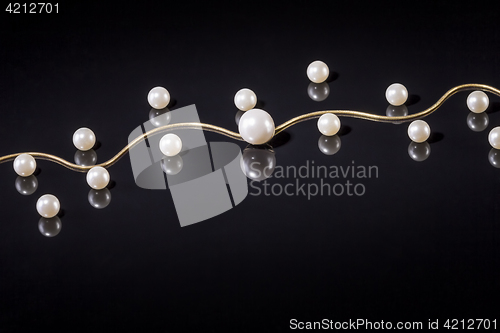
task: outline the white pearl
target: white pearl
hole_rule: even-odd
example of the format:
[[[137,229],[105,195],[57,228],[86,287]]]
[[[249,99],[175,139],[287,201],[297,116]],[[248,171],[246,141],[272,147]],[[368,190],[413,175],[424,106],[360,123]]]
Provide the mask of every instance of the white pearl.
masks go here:
[[[386,98],[388,102],[392,105],[397,106],[399,106],[405,103],[408,97],[408,92],[405,86],[401,84],[397,83],[394,83],[389,86],[386,91]]]
[[[490,132],[488,136],[488,140],[491,146],[496,149],[500,149],[500,127],[494,127]]]
[[[39,198],[36,204],[36,208],[39,214],[44,217],[49,218],[51,218],[57,215],[60,209],[60,203],[58,199],[54,195],[50,194],[45,194]]]
[[[31,176],[34,172],[36,168],[36,162],[34,158],[30,155],[25,153],[17,156],[14,161],[13,166],[15,171],[19,176],[26,177]]]
[[[251,109],[243,114],[240,119],[239,124],[239,132],[243,139],[247,142],[251,144],[257,145],[267,143],[274,135],[275,129],[275,125],[273,120],[271,116],[266,111],[259,109]]]
[[[100,166],[95,166],[88,171],[86,178],[87,182],[90,187],[94,189],[99,190],[104,188],[109,184],[110,178],[109,172],[104,168]]]
[[[161,109],[166,108],[170,101],[170,95],[168,91],[164,88],[162,87],[153,87],[148,94],[148,101],[151,107],[155,108],[156,109]]]
[[[480,91],[475,91],[471,93],[470,93],[467,99],[467,105],[470,111],[474,112],[475,113],[479,113],[483,112],[487,109],[489,105],[489,101],[488,97],[484,92]]]
[[[409,125],[408,130],[408,135],[412,141],[419,143],[426,141],[429,138],[430,134],[430,127],[425,121],[421,120],[415,120]]]
[[[341,125],[340,120],[337,115],[330,113],[326,113],[321,116],[318,120],[317,125],[319,130],[323,135],[328,136],[332,136],[338,133],[339,130]]]
[[[237,92],[234,98],[234,102],[237,108],[242,111],[247,111],[255,107],[255,106],[257,102],[257,97],[255,93],[251,90],[246,88],[243,88]]]
[[[178,154],[181,150],[182,148],[182,140],[176,134],[171,133],[164,135],[160,140],[159,144],[159,148],[162,153],[167,156],[174,156]]]
[[[310,80],[315,83],[321,83],[325,81],[328,77],[329,75],[329,69],[327,65],[323,62],[321,61],[314,61],[308,66],[307,71],[307,75]]]
[[[96,140],[96,137],[93,131],[88,128],[83,127],[74,132],[73,139],[73,143],[76,148],[82,151],[87,151],[93,148],[95,144]]]

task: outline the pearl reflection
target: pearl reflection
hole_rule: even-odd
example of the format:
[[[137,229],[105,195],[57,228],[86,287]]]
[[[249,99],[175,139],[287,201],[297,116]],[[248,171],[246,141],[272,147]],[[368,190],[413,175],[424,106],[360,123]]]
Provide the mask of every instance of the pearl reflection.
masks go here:
[[[467,124],[470,129],[475,132],[480,132],[484,130],[488,127],[489,122],[489,118],[488,114],[484,112],[482,113],[478,113],[470,112],[468,116],[467,117]]]
[[[50,218],[41,217],[38,223],[38,227],[41,234],[47,237],[53,237],[59,234],[60,231],[62,227],[61,219],[57,216]]]
[[[318,142],[318,146],[320,151],[324,153],[326,155],[333,155],[337,153],[340,149],[341,147],[341,140],[339,136],[337,135],[331,136],[327,136],[323,135],[319,138]]]
[[[274,151],[269,147],[263,147],[249,146],[245,149],[244,149],[242,157],[240,161],[240,165],[243,172],[248,178],[252,180],[259,181],[269,178],[272,174],[276,166],[276,160]]]
[[[428,142],[416,143],[418,142],[411,142],[409,146],[408,147],[408,153],[411,158],[416,161],[420,162],[425,160],[429,157],[431,152],[431,148]]]
[[[91,205],[95,208],[98,209],[102,209],[106,207],[110,204],[111,198],[111,193],[109,189],[105,188],[100,190],[92,189],[90,190],[88,194],[88,200]]]
[[[329,96],[330,90],[329,85],[327,82],[317,83],[312,82],[308,85],[307,92],[310,98],[314,101],[318,102],[323,101]]]
[[[183,166],[183,160],[181,156],[179,155],[173,155],[175,156],[166,157],[161,160],[161,165],[162,169],[167,175],[171,175],[172,176],[177,174],[182,170]]]
[[[237,126],[239,126],[239,122],[241,118],[244,113],[244,111],[238,110],[235,115],[235,121]]]
[[[149,113],[149,117],[150,121],[153,126],[158,127],[164,126],[169,124],[171,120],[171,114],[169,109],[168,108],[158,109],[153,109],[155,108],[151,109]]]
[[[92,149],[85,151],[77,150],[75,153],[74,158],[75,164],[82,166],[92,166],[96,164],[97,160],[97,153]]]
[[[389,105],[386,110],[386,116],[391,117],[399,117],[406,116],[408,115],[408,111],[407,106],[403,105],[398,106],[390,105]],[[395,121],[392,123],[396,124],[400,124],[403,122],[401,121]]]
[[[18,192],[23,195],[30,195],[34,193],[37,190],[38,186],[38,182],[36,176],[32,175],[31,176],[25,177],[18,176],[15,181],[15,187]]]
[[[489,151],[488,158],[490,164],[496,168],[500,168],[500,150],[493,148]]]

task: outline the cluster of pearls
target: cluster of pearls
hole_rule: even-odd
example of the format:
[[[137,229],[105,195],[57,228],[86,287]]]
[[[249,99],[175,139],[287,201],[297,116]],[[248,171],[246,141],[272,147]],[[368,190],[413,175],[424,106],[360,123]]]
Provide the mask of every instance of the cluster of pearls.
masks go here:
[[[399,83],[392,83],[386,90],[385,96],[390,105],[386,112],[390,116],[406,116],[408,112],[406,107],[404,106],[409,96],[407,88],[403,85]],[[418,143],[423,143],[427,141],[430,136],[431,132],[430,125],[429,127],[428,123],[422,120],[416,120],[411,122],[408,128],[407,132],[409,137],[413,142]]]
[[[104,168],[100,166],[95,166],[90,169],[87,173],[86,178],[87,183],[92,189],[97,190],[101,190],[105,188],[109,184],[110,178],[109,172]],[[79,129],[74,133],[73,138],[73,142],[76,148],[82,151],[86,152],[92,149],[96,142],[96,137],[94,133],[91,129],[83,127]],[[95,160],[92,158],[93,162],[95,165]]]
[[[36,210],[41,216],[39,223],[39,230],[45,236],[52,237],[58,234],[61,229],[61,222],[58,216],[61,207],[58,198],[52,194],[45,194],[38,199],[36,205]],[[17,191],[24,195],[30,195],[34,193],[39,185],[37,179],[33,174],[37,167],[36,159],[29,154],[24,153],[16,157],[13,164],[14,170],[19,176],[15,183]],[[89,201],[95,208],[102,208],[110,203],[110,195],[109,190],[105,188],[109,184],[110,178],[108,171],[104,167],[97,166],[92,168],[87,173],[86,178],[88,185],[97,193],[89,193]],[[92,165],[96,163],[97,156],[92,148],[96,145],[96,137],[94,132],[90,128],[82,127],[75,131],[72,138],[73,144],[78,150],[75,156],[75,162],[79,165]],[[101,202],[98,206],[93,204],[97,196],[104,197],[108,200],[104,206]],[[107,191],[107,193],[99,193],[103,191]]]
[[[245,112],[237,118],[238,129],[240,134],[245,141],[251,144],[256,145],[264,144],[273,138],[275,131],[275,124],[273,119],[269,113],[261,109],[255,107],[257,103],[257,96],[253,91],[247,88],[243,88],[236,93],[234,99],[234,103],[239,110]]]
[[[478,118],[480,113],[481,114],[488,109],[489,105],[489,98],[484,92],[480,91],[474,91],[468,95],[467,100],[467,105],[470,111],[479,115],[473,115]],[[488,139],[490,145],[495,149],[500,149],[500,127],[495,127],[489,132]],[[481,118],[479,123],[473,123],[474,118],[469,115],[468,120],[469,127],[476,131],[480,131],[484,130],[487,126],[489,121],[487,115],[485,114],[484,118]]]
[[[57,216],[60,210],[60,203],[57,197],[51,194],[44,194],[36,201],[36,209],[41,217],[38,224],[39,231],[46,237],[53,237],[59,233],[61,229],[61,224],[60,220]],[[15,171],[19,176],[16,180],[15,185],[18,192],[24,195],[30,195],[34,193],[38,187],[38,183],[37,178],[32,174],[35,172],[37,165],[36,160],[29,154],[24,153],[17,156],[14,161],[13,166]]]
[[[262,145],[270,141],[275,136],[275,122],[269,113],[257,107],[257,95],[251,89],[243,88],[234,95],[234,105],[243,113],[237,120],[239,133],[244,140],[253,145]],[[36,209],[42,217],[39,222],[39,231],[49,237],[57,235],[62,227],[58,216],[61,207],[58,198],[51,194],[44,194],[37,200]],[[109,172],[103,166],[94,166],[87,172],[86,180],[91,189],[88,196],[89,202],[96,208],[104,208],[109,204],[111,197],[108,187],[110,180]],[[317,143],[319,148],[325,155],[333,155],[340,149],[341,143],[338,135],[341,125],[339,117],[333,113],[325,113],[318,119],[317,126],[322,135]],[[431,133],[430,126],[424,120],[414,120],[408,127],[407,133],[412,142],[407,151],[415,161],[424,161],[430,155],[430,147],[427,142]],[[29,195],[36,191],[39,182],[33,174],[38,166],[33,156],[25,153],[16,157],[13,164],[15,172],[20,176],[16,181],[16,187],[21,194]],[[166,157],[162,160],[162,167],[166,174],[175,175],[182,169],[183,163],[179,155],[183,147],[182,141],[178,135],[169,132],[160,139],[159,148]],[[326,81],[330,74],[329,67],[323,62],[318,60],[311,63],[307,68],[307,76],[311,82],[308,88],[308,94],[315,101],[325,100],[329,93],[329,87]],[[150,120],[155,127],[167,125],[171,120],[167,107],[170,102],[170,93],[162,86],[151,88],[146,99],[153,109],[150,113]],[[486,114],[478,116],[489,108],[489,97],[482,91],[474,91],[467,96],[467,106],[472,113],[467,118],[468,126],[475,131],[483,131],[488,125],[488,118]],[[92,149],[96,143],[96,136],[91,129],[82,126],[73,135],[73,144],[78,150],[74,160],[83,159],[88,151],[89,164],[77,163],[81,165],[95,165],[97,157]],[[386,111],[386,115],[394,117],[406,116],[408,111],[405,105],[408,99],[408,91],[405,86],[399,83],[393,83],[386,89],[385,96],[390,105]],[[244,158],[252,161],[259,159],[267,161],[267,165],[272,172],[276,163],[273,150],[252,148],[245,150]],[[489,155],[490,162],[496,167],[500,167],[500,141],[500,126],[492,129],[488,136],[488,141],[493,148]],[[248,168],[242,167],[244,172],[256,179],[266,179]]]
[[[474,91],[468,95],[467,101],[467,105],[470,111],[476,114],[480,114],[487,110],[489,106],[489,98],[484,92],[480,91]],[[495,149],[500,149],[500,127],[495,127],[489,132],[488,139],[490,145]],[[471,125],[468,121],[470,127],[474,130],[479,131],[483,130],[487,127],[488,123],[487,115],[480,124],[479,128],[476,129],[477,126],[471,127]]]
[[[150,90],[147,97],[149,103],[152,108],[160,111],[150,112],[150,122],[156,127],[168,125],[170,121],[170,114],[166,108],[170,102],[170,93],[164,87],[158,86]],[[170,157],[178,155],[182,149],[182,141],[178,135],[171,133],[165,135],[160,139],[159,146],[160,151],[166,156]],[[242,101],[243,105],[244,101]],[[166,110],[166,112],[162,111]],[[235,102],[236,104],[236,97]]]
[[[245,88],[238,91],[235,96],[234,101],[237,108],[241,111],[246,112],[237,119],[239,133],[246,142],[255,145],[261,145],[266,143],[274,137],[275,131],[275,124],[273,119],[270,114],[263,110],[254,108],[257,102],[257,96],[252,90]],[[308,93],[314,101],[320,101],[325,100],[329,93],[329,88],[325,81],[329,78],[330,72],[328,66],[323,62],[318,60],[311,63],[307,68],[307,76],[313,84],[320,84],[325,83],[327,86],[319,86],[315,85],[308,87]],[[325,136],[333,136],[340,130],[340,121],[336,115],[332,114],[325,114],[318,120],[318,128]],[[321,94],[317,93],[321,90]]]

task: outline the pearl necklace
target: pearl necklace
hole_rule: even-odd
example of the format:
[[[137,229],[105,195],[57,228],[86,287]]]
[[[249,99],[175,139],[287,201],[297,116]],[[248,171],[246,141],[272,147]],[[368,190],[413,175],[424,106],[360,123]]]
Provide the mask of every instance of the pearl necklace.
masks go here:
[[[109,191],[105,188],[109,185],[110,177],[107,168],[115,163],[135,145],[150,136],[174,129],[191,128],[213,131],[234,139],[245,141],[253,145],[261,145],[268,142],[279,133],[301,121],[318,118],[317,125],[318,129],[323,136],[318,143],[320,150],[329,155],[336,153],[340,147],[340,142],[334,138],[341,128],[340,116],[345,116],[381,122],[398,123],[412,121],[408,127],[408,135],[412,142],[408,149],[410,157],[418,161],[424,160],[430,152],[429,145],[417,146],[426,142],[431,134],[430,126],[422,118],[434,112],[450,97],[460,91],[475,90],[467,96],[467,106],[472,113],[467,119],[472,130],[478,131],[483,130],[486,126],[471,125],[474,120],[472,114],[482,114],[489,106],[489,100],[484,91],[500,96],[500,90],[490,86],[481,84],[464,84],[450,89],[431,107],[418,113],[407,115],[407,109],[404,115],[393,116],[389,114],[394,110],[388,108],[386,116],[350,110],[331,110],[312,112],[291,119],[276,127],[270,114],[264,110],[256,108],[257,96],[251,89],[244,88],[235,93],[234,104],[244,114],[237,120],[239,134],[214,125],[199,123],[180,123],[163,125],[154,123],[157,127],[141,135],[132,141],[111,159],[98,165],[74,164],[54,155],[36,152],[10,154],[0,157],[0,163],[13,160],[14,170],[21,178],[16,181],[16,187],[20,193],[27,195],[32,194],[38,186],[36,178],[31,178],[37,167],[35,158],[41,158],[55,162],[74,171],[87,172],[86,181],[92,189],[88,199],[95,208],[104,208],[110,201]],[[60,220],[56,217],[60,210],[60,203],[57,197],[51,194],[44,194],[37,200],[36,208],[42,219],[39,224],[40,231],[47,236],[54,236],[60,231]],[[314,61],[308,66],[306,74],[312,83],[308,88],[308,93],[313,100],[322,101],[329,95],[329,89],[326,81],[330,74],[328,66],[323,61]],[[96,158],[92,153],[97,137],[91,129],[83,127],[74,132],[73,143],[80,153],[75,154],[75,161],[87,152],[95,164]],[[159,140],[159,149],[167,157],[176,157],[182,151],[182,142],[178,135],[167,133]],[[399,83],[394,83],[387,88],[385,96],[391,107],[401,107],[408,100],[408,91],[405,86]],[[155,87],[148,92],[147,101],[153,109],[160,110],[165,109],[170,102],[170,93],[163,87]],[[488,136],[489,143],[495,149],[500,149],[500,126],[492,129]],[[50,218],[55,218],[55,232],[45,232]],[[336,149],[327,147],[330,136]],[[104,197],[108,202],[100,203],[96,196]],[[106,193],[94,192],[105,189]],[[423,149],[423,155],[417,151]],[[493,150],[493,159],[497,154]]]

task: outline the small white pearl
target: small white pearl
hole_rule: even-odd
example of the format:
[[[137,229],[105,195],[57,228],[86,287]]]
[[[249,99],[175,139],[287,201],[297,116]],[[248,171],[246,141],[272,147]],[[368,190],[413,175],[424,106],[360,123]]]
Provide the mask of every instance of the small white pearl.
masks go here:
[[[399,106],[405,103],[408,97],[408,92],[405,86],[401,84],[397,83],[394,83],[389,86],[386,91],[386,98],[388,102],[392,105],[397,106]]]
[[[45,194],[39,198],[36,204],[36,208],[39,214],[44,217],[49,218],[51,218],[57,215],[60,209],[60,203],[58,199],[54,195],[50,194]]]
[[[488,97],[484,92],[480,91],[475,91],[471,93],[470,93],[467,99],[467,105],[470,111],[474,112],[475,113],[481,113],[485,111],[488,107],[489,105],[489,101]]]
[[[159,144],[159,148],[162,153],[167,156],[174,156],[178,154],[181,150],[182,148],[182,141],[178,135],[171,133],[168,134],[164,135],[160,140]]]
[[[109,172],[104,168],[100,166],[95,166],[88,171],[86,178],[87,182],[90,187],[94,189],[99,190],[104,188],[109,184],[110,178]]]
[[[337,115],[330,113],[326,113],[321,116],[318,120],[317,125],[319,130],[323,135],[328,136],[332,136],[337,134],[339,130],[341,125],[340,120]]]
[[[255,107],[255,106],[257,102],[257,97],[255,93],[251,90],[246,88],[243,88],[237,92],[234,98],[234,102],[237,108],[242,111],[247,111]]]
[[[490,132],[488,136],[488,140],[491,146],[496,149],[500,149],[500,127],[494,127]]]
[[[315,83],[321,83],[325,81],[328,77],[329,75],[329,69],[327,65],[323,62],[321,61],[314,61],[308,66],[307,71],[307,75],[310,80]]]
[[[430,127],[425,121],[421,120],[415,120],[409,125],[408,130],[408,135],[412,141],[419,143],[426,141],[429,137],[431,132]]]
[[[170,95],[168,91],[164,88],[162,87],[153,87],[148,94],[148,101],[151,107],[155,108],[156,109],[161,109],[166,108],[170,101]]]
[[[21,154],[15,158],[13,165],[15,171],[19,176],[26,177],[31,176],[34,172],[36,168],[36,162],[35,160],[31,155],[27,154]]]
[[[247,142],[251,144],[257,145],[267,143],[274,135],[275,129],[275,125],[273,120],[271,116],[266,111],[259,109],[251,109],[243,114],[240,119],[239,124],[239,132],[243,139]]]
[[[87,151],[93,148],[95,144],[96,140],[96,137],[93,131],[88,128],[83,127],[74,132],[73,139],[73,143],[76,148],[82,151]]]

